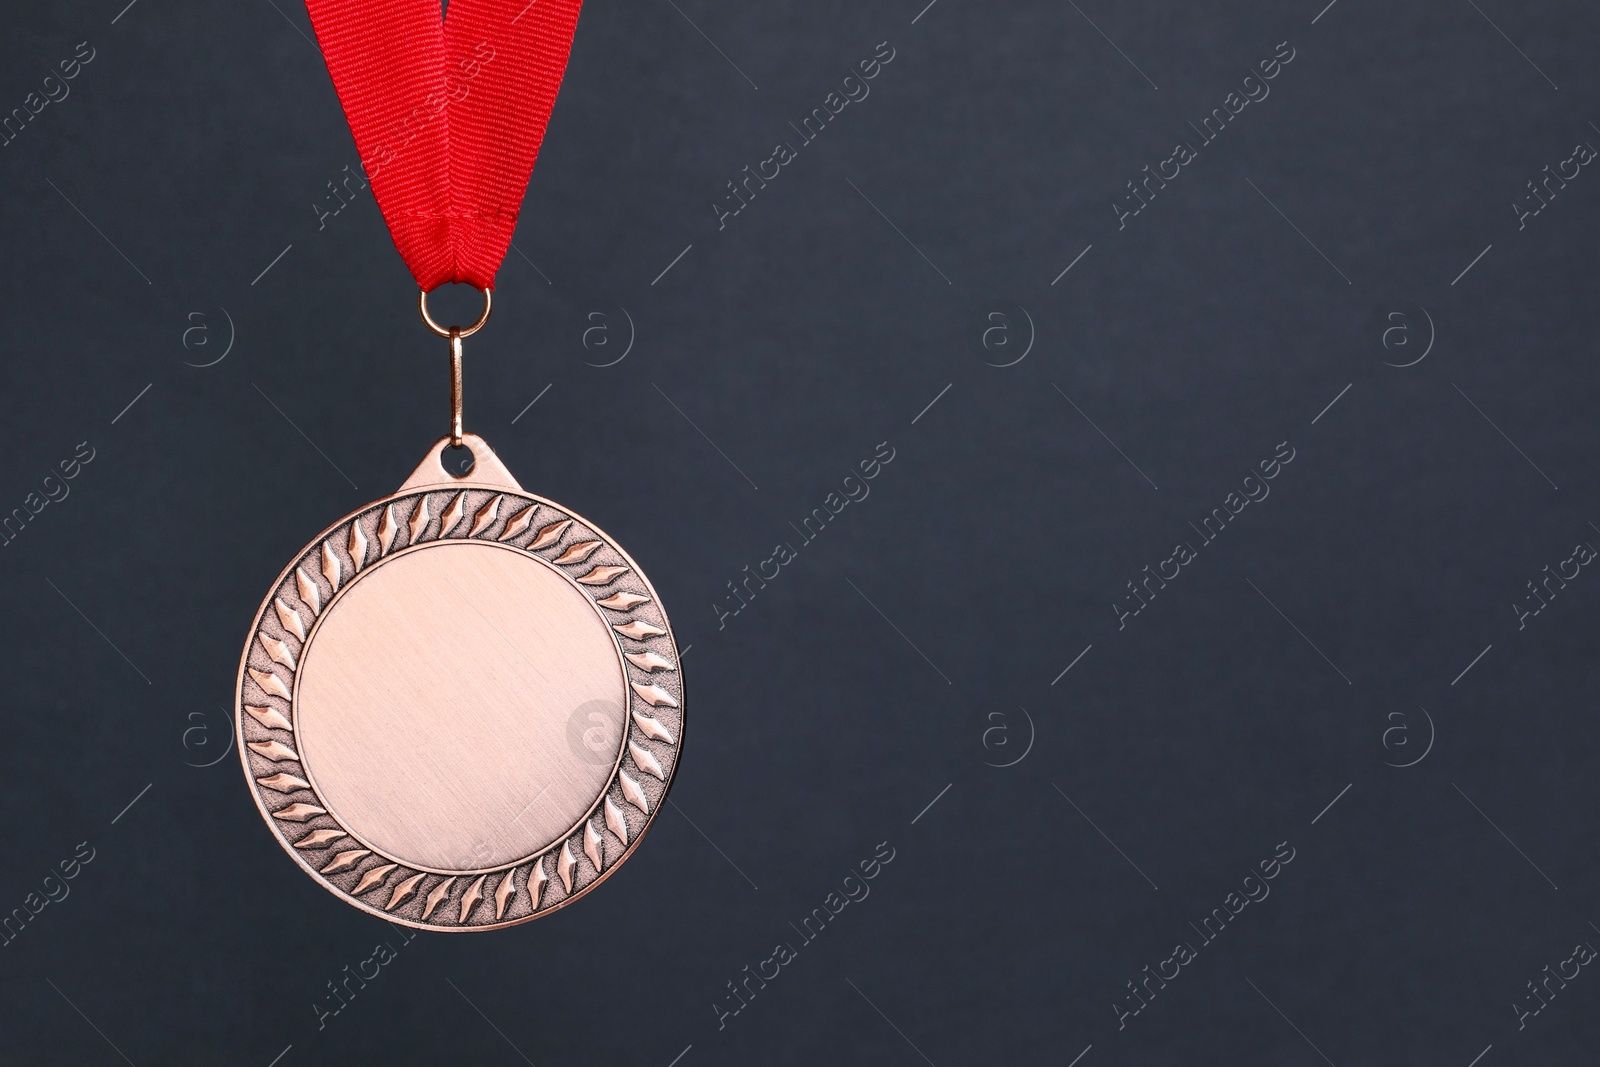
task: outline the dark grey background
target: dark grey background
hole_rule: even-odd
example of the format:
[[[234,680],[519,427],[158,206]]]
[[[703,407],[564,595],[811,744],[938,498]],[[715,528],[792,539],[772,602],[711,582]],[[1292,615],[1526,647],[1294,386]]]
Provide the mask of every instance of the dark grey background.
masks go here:
[[[1596,130],[1600,14],[1580,3],[976,3],[966,0],[744,5],[698,0],[588,5],[488,330],[468,344],[467,415],[527,487],[591,516],[631,550],[663,594],[685,652],[693,721],[672,801],[638,855],[598,893],[548,919],[487,936],[416,936],[341,905],[283,857],[241,783],[227,718],[241,640],[271,576],[317,530],[401,482],[446,423],[444,347],[415,321],[412,284],[367,192],[319,227],[315,205],[357,156],[303,12],[288,0],[98,2],[13,5],[0,46],[7,113],[84,40],[96,56],[0,155],[5,514],[86,441],[94,460],[0,552],[0,912],[19,907],[83,841],[95,858],[0,954],[0,1059],[9,1064],[696,1063],[1592,1064],[1599,979],[1584,968],[1538,1015],[1526,984],[1600,936],[1594,666],[1598,579],[1586,569],[1519,630],[1528,583],[1600,535],[1595,495],[1594,263],[1600,177],[1588,167],[1520,231],[1512,201]],[[719,232],[711,204],[883,40],[896,57],[800,158]],[[1286,40],[1296,57],[1194,163],[1120,232],[1110,203]],[[748,608],[719,628],[713,602],[884,441],[897,458]],[[1283,441],[1295,460],[1123,630],[1112,605]],[[727,991],[883,841],[895,860],[737,1016]],[[1211,945],[1191,930],[1283,842],[1295,858]],[[386,938],[399,956],[320,1030],[316,1003]],[[1127,985],[1183,941],[1199,955],[1135,1017]]]

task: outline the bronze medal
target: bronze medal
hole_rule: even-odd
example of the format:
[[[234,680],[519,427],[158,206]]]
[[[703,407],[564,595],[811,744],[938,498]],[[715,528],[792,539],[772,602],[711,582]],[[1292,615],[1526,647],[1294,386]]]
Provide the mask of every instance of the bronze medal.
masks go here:
[[[525,492],[480,437],[466,435],[476,463],[467,479],[451,477],[438,460],[443,438],[399,490],[342,519],[308,544],[271,587],[252,626],[237,680],[239,750],[257,804],[281,844],[307,872],[344,901],[393,921],[441,930],[483,930],[519,923],[561,907],[594,887],[632,853],[664,799],[683,738],[683,690],[674,638],[655,592],[635,562],[608,536],[572,511]]]

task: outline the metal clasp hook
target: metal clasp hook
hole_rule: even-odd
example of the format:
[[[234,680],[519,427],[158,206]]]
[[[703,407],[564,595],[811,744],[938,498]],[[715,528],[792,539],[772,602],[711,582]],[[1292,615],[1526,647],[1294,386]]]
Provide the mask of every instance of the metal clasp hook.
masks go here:
[[[449,340],[451,367],[451,427],[450,438],[452,447],[463,447],[463,399],[462,394],[463,372],[463,351],[462,340],[476,333],[488,322],[492,309],[492,290],[482,289],[484,304],[482,313],[474,323],[465,327],[457,326],[443,327],[432,318],[427,307],[427,291],[419,291],[419,311],[424,322],[432,332]]]

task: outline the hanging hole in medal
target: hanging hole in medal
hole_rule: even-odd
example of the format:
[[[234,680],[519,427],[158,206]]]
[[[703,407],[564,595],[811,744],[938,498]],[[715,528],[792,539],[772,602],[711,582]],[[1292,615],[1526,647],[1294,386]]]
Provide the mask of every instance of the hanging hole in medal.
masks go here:
[[[521,493],[522,488],[510,471],[481,437],[469,432],[462,435],[462,448],[453,448],[449,436],[442,437],[430,448],[419,465],[401,486],[401,491],[430,487],[452,487],[467,480],[475,485],[495,487]],[[460,465],[465,460],[470,463],[464,473]]]
[[[466,478],[471,475],[476,465],[476,458],[473,449],[464,444],[460,446],[454,446],[447,441],[440,450],[439,461],[446,473],[456,478]]]

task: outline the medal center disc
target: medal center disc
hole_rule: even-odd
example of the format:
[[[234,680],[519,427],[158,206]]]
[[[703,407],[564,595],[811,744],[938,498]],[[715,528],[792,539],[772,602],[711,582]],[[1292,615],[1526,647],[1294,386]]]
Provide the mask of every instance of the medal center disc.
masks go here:
[[[369,848],[417,868],[457,874],[490,869],[532,856],[566,834],[590,809],[610,781],[625,737],[626,675],[608,625],[590,600],[566,575],[534,556],[489,541],[440,541],[395,554],[361,574],[324,612],[303,651],[294,700],[294,730],[304,767],[331,814]]]

